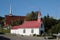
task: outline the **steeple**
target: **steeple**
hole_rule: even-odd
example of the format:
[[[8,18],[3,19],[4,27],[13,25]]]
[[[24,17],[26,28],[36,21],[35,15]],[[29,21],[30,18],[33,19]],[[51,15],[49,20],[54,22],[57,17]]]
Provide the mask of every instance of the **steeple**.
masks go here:
[[[12,16],[12,8],[10,3],[10,9],[9,16]]]

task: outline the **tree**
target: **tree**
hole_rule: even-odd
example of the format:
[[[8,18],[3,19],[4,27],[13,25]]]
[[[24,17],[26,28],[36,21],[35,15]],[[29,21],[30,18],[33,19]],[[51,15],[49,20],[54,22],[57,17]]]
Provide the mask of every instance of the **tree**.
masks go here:
[[[5,18],[0,16],[0,32],[2,32],[4,24],[4,20]]]
[[[24,20],[18,19],[17,20],[12,22],[11,25],[14,26],[20,25],[24,22],[22,21]]]
[[[54,33],[60,33],[60,23],[57,24],[53,26],[52,27],[49,31],[49,33],[53,34]]]
[[[30,21],[37,20],[37,12],[32,11],[32,12],[27,14],[25,19],[26,21]]]
[[[4,25],[4,20],[5,18],[0,16],[0,23],[1,29]]]
[[[48,30],[52,28],[52,26],[58,23],[57,20],[52,17],[51,17],[48,15],[43,17],[43,21],[45,29],[45,33],[46,31],[48,34]]]

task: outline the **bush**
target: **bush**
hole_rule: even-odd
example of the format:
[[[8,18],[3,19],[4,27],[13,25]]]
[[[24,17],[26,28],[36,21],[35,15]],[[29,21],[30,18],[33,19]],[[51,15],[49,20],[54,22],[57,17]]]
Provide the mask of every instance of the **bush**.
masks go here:
[[[33,34],[33,36],[38,36],[35,34]]]
[[[5,34],[2,32],[0,32],[0,34]]]
[[[40,37],[42,35],[37,35],[37,37]]]

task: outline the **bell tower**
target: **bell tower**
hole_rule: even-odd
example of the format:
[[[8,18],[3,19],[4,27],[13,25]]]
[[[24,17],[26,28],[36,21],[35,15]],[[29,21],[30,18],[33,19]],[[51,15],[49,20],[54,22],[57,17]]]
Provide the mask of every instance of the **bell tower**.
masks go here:
[[[41,12],[40,11],[36,12],[38,13],[38,16],[37,21],[40,22],[41,22]]]

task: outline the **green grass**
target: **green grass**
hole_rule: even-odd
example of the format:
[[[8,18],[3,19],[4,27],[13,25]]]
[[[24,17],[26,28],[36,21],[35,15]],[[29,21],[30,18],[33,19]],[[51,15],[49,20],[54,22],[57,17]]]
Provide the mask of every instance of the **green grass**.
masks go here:
[[[3,30],[4,33],[10,33],[10,30],[8,28],[7,30]]]
[[[0,29],[0,33],[10,33],[10,29]]]

